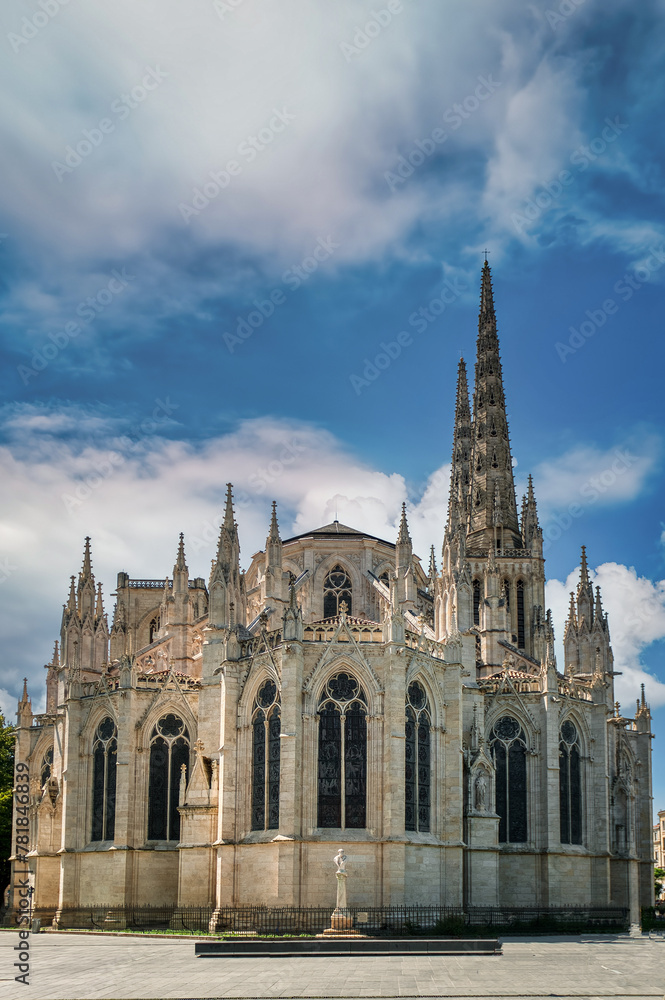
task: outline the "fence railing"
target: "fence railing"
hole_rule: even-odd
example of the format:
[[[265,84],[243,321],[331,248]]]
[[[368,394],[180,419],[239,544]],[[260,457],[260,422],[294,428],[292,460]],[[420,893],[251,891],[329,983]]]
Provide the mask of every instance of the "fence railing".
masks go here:
[[[629,928],[629,910],[621,907],[590,908],[584,907],[494,907],[393,906],[378,908],[349,907],[348,913],[353,919],[353,928],[366,934],[390,936],[426,934],[457,935],[485,930],[541,933],[563,931],[575,933],[597,930],[620,931]],[[307,935],[320,934],[331,925],[331,907],[222,907],[132,906],[118,907],[99,905],[58,910],[57,927],[117,931],[165,930],[199,933],[254,935]]]

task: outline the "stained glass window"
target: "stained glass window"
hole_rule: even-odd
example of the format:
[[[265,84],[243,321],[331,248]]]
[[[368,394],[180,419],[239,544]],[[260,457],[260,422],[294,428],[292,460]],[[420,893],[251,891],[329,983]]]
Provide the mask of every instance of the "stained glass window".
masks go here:
[[[91,841],[114,840],[116,786],[117,742],[117,728],[111,717],[106,717],[97,727],[93,744],[93,781]]]
[[[480,581],[476,579],[473,582],[473,618],[474,624],[479,625],[480,623],[480,606],[481,594]]]
[[[430,733],[431,719],[426,693],[418,682],[413,682],[408,688],[406,705],[405,742],[405,830],[410,831],[428,832],[430,828],[430,777],[431,761]]]
[[[150,622],[149,629],[149,643],[152,643],[160,629],[160,616],[156,615]]]
[[[561,726],[559,750],[560,835],[561,843],[574,844],[582,844],[582,818],[581,757],[578,731],[572,721],[566,719]]]
[[[524,589],[524,584],[522,580],[518,580],[516,586],[517,608],[517,644],[520,649],[525,649],[525,612]]]
[[[148,840],[180,840],[180,816],[178,812],[179,790],[182,766],[189,766],[190,743],[188,731],[182,719],[171,713],[159,719],[151,734],[149,773]]]
[[[527,841],[527,746],[525,734],[519,722],[510,716],[503,716],[494,724],[490,740],[490,745],[496,771],[496,810],[500,817],[499,832],[499,843],[513,842],[522,843]]]
[[[324,618],[336,617],[340,612],[340,603],[345,602],[347,606],[347,614],[352,612],[352,585],[349,576],[341,566],[337,565],[328,574],[324,583]]]
[[[279,695],[276,684],[271,680],[267,680],[261,687],[256,697],[252,721],[253,731],[252,786],[252,805],[251,830],[279,829],[280,744],[281,721]]]
[[[338,674],[327,683],[319,703],[318,807],[318,826],[326,828],[364,828],[366,824],[367,719],[367,699],[361,686],[352,675],[343,672]]]

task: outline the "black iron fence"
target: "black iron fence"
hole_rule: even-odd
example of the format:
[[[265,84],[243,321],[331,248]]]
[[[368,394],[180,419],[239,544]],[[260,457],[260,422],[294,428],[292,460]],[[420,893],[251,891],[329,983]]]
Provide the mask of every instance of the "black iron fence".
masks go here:
[[[393,936],[426,934],[459,936],[486,932],[503,933],[581,933],[593,931],[623,931],[629,927],[629,910],[621,907],[590,908],[586,907],[489,907],[393,906],[378,908],[350,907],[348,911],[355,930],[371,935]],[[230,934],[247,936],[318,935],[331,926],[331,907],[230,907],[124,906],[97,905],[58,911],[56,925],[60,928],[94,929],[104,931],[128,931],[159,930],[172,932]]]

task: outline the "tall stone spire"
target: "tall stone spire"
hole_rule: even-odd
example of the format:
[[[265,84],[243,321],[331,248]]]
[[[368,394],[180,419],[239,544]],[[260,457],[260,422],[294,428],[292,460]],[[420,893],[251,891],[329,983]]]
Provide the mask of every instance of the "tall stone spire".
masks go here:
[[[406,513],[406,503],[403,503],[397,538],[397,566],[403,565],[407,565],[411,562],[412,554],[412,543],[409,531]]]
[[[281,567],[282,563],[282,544],[280,536],[276,510],[277,506],[276,501],[273,501],[271,519],[268,536],[266,542],[266,561],[268,565]]]
[[[224,518],[221,526],[216,557],[213,561],[209,585],[209,616],[210,624],[217,627],[229,627],[232,621],[231,608],[233,604],[235,620],[244,624],[244,578],[241,573],[239,560],[240,552],[237,528],[234,515],[232,485],[228,483]]]
[[[181,532],[179,536],[179,542],[175,567],[176,570],[186,571],[187,569],[184,545],[184,534]]]
[[[580,573],[576,594],[571,594],[570,609],[564,632],[565,670],[568,675],[582,674],[590,677],[596,674],[600,676],[611,675],[613,668],[613,658],[607,617],[603,610],[600,590],[597,586],[595,594],[590,578],[586,552],[586,548],[582,546]],[[614,686],[611,684],[605,693],[610,706],[614,698],[610,690]]]
[[[88,616],[94,616],[96,601],[96,589],[94,576],[92,572],[90,537],[86,536],[85,540],[82,569],[79,573],[77,591],[77,602],[79,617],[83,623]]]
[[[593,587],[591,583],[589,575],[586,551],[586,547],[582,546],[581,553],[580,580],[577,589],[577,613],[580,626],[582,625],[582,618],[588,629],[591,627],[593,618],[594,604],[595,604]]]
[[[456,401],[448,516],[448,530],[454,530],[460,522],[466,525],[470,479],[470,465],[472,442],[471,417],[466,366],[464,360],[460,359],[458,370]]]
[[[31,702],[28,694],[27,685],[27,678],[24,678],[24,683],[22,696],[18,703],[18,707],[17,714],[19,727],[30,727],[32,724],[33,716]]]
[[[428,574],[428,584],[429,592],[433,593],[435,587],[437,575],[437,569],[435,551],[433,544],[430,550],[430,556]]]
[[[83,563],[80,578],[84,582],[92,576],[91,555],[91,540],[89,536],[86,536],[85,541]]]
[[[523,502],[521,529],[525,548],[534,550],[534,554],[542,554],[542,530],[539,523],[537,508],[533,484],[533,478],[529,474],[528,481],[528,487],[527,494]]]
[[[270,605],[273,611],[281,610],[287,599],[282,561],[282,542],[280,537],[277,516],[277,504],[273,500],[270,525],[265,550],[264,577],[262,583],[262,598],[264,606]],[[279,623],[276,617],[275,624]]]
[[[189,573],[186,561],[184,542],[184,534],[180,532],[176,560],[173,571],[173,593],[182,592],[187,593],[188,589]]]
[[[469,549],[486,549],[493,543],[495,522],[504,548],[518,548],[522,545],[518,521],[499,347],[490,268],[486,259],[482,273],[481,296],[473,410],[473,444],[471,458],[471,472],[469,538]],[[499,507],[495,517],[495,505]]]
[[[397,605],[402,611],[409,610],[417,610],[417,588],[413,562],[413,549],[406,516],[406,503],[403,503],[396,545],[396,562],[395,597]]]

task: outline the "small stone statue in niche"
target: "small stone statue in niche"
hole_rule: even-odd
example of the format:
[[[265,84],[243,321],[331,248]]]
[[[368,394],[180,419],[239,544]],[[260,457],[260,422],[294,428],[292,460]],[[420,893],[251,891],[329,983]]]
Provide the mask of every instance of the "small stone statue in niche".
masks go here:
[[[488,780],[485,770],[481,770],[476,778],[474,788],[474,807],[477,812],[484,812],[487,810]]]

